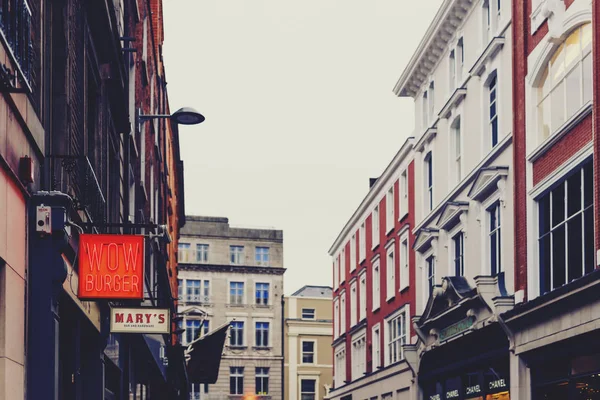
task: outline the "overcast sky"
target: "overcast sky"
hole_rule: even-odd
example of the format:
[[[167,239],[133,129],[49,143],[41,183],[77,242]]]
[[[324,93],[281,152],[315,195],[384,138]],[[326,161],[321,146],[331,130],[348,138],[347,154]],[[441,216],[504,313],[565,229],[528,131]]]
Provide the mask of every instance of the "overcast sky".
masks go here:
[[[273,227],[284,231],[285,294],[289,294],[306,284],[332,285],[331,259],[327,251],[368,191],[368,179],[380,175],[406,138],[413,133],[413,100],[395,97],[392,90],[442,1],[439,0],[164,0],[165,30],[164,53],[171,110],[190,105],[206,116],[202,125],[180,128],[181,151],[185,169],[185,205],[187,214],[229,217],[230,225],[246,227]]]

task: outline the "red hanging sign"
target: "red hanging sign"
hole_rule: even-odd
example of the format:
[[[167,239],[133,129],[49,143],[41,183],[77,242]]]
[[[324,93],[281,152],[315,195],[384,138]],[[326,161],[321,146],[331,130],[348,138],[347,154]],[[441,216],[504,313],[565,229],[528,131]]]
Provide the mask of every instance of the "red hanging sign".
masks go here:
[[[103,235],[81,234],[79,242],[78,261],[79,287],[78,298],[83,299],[143,299],[144,242],[144,236],[136,235]]]

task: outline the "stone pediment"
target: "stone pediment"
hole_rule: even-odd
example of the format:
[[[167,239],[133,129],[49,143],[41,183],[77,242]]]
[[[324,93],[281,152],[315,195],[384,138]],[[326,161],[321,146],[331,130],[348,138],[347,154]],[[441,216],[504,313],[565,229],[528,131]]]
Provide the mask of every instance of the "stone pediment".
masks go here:
[[[190,306],[186,307],[180,307],[180,309],[178,313],[179,315],[194,316],[200,316],[204,317],[209,315],[209,313],[200,307],[196,306]]]
[[[418,251],[422,253],[431,247],[432,241],[438,237],[439,233],[438,229],[430,228],[423,228],[418,231],[413,248]]]
[[[503,181],[509,173],[509,166],[494,166],[490,167],[482,168],[477,174],[471,187],[468,194],[468,197],[474,200],[480,201],[484,200],[496,191],[503,188],[499,182]]]
[[[447,230],[452,228],[458,224],[464,217],[468,211],[469,206],[469,202],[463,202],[459,201],[457,202],[448,202],[443,206],[439,219],[438,217],[437,226],[442,229]]]

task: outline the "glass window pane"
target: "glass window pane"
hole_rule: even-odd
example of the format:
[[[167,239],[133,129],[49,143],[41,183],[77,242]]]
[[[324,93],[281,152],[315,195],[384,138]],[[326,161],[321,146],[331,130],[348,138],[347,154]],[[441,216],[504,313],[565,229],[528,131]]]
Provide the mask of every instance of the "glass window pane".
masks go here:
[[[578,172],[569,177],[567,183],[567,198],[568,216],[571,216],[582,209],[582,200],[581,175],[581,171]]]
[[[550,136],[551,132],[551,97],[549,94],[540,104],[538,107],[538,119],[540,138],[541,140],[545,140]]]
[[[591,23],[590,23],[583,25],[581,28],[581,39],[582,51],[584,55],[591,49],[592,37],[592,27]]]
[[[550,242],[550,236],[549,234],[539,239],[539,248],[540,254],[539,258],[540,262],[540,287],[541,295],[551,290],[550,285],[550,253],[551,249]]]
[[[554,84],[558,82],[562,79],[564,72],[564,43],[553,55],[550,61],[550,66],[549,64],[550,71],[550,75],[551,83]]]
[[[583,91],[583,100],[584,104],[592,100],[592,58],[590,52],[583,60],[583,64],[582,68],[583,72],[583,85],[582,83]]]
[[[564,45],[565,47],[564,54],[565,52],[565,65],[566,71],[574,64],[579,60],[580,54],[580,29],[576,29],[567,38]]]
[[[582,88],[581,85],[581,69],[577,67],[571,70],[568,74],[565,81],[566,83],[566,100],[567,102],[566,119],[570,118],[573,115],[578,111],[582,104],[581,93]]]
[[[590,207],[585,211],[584,216],[584,251],[585,273],[592,273],[595,267],[594,258],[594,242],[593,209]]]
[[[552,191],[552,227],[556,226],[564,221],[565,215],[565,188],[563,183],[562,183]]]
[[[550,95],[551,101],[551,132],[555,131],[564,123],[565,119],[564,90],[564,81],[557,84]]]
[[[569,282],[582,276],[583,266],[582,241],[582,214],[578,214],[568,221],[567,226],[568,245],[567,249],[568,253],[568,280]]]
[[[584,182],[584,206],[586,207],[592,205],[593,201],[593,188],[594,184],[593,179],[593,162],[588,162],[583,166]]]
[[[556,288],[565,284],[566,277],[565,274],[566,252],[565,244],[565,225],[561,225],[560,227],[556,228],[552,231],[552,268],[553,288]]]

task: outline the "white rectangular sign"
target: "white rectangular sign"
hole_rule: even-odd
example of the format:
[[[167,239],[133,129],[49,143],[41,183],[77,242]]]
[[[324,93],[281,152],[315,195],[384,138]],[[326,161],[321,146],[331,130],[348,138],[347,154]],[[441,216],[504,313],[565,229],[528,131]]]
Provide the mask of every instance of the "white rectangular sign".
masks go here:
[[[148,308],[138,308],[111,308],[110,333],[135,333],[158,334],[170,334],[171,329],[170,318],[170,312],[168,309]]]

